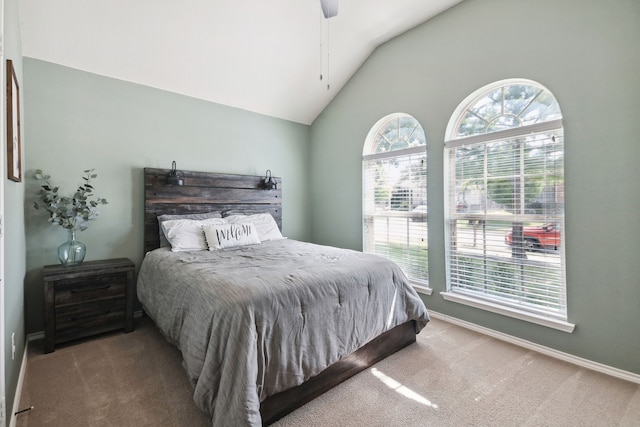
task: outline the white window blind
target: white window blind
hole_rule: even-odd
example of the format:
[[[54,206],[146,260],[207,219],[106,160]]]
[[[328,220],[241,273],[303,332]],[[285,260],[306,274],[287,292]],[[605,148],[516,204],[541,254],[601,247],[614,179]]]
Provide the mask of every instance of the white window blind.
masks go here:
[[[365,152],[363,159],[363,251],[382,255],[395,261],[403,270],[412,283],[424,285],[428,283],[427,205],[426,143],[423,130],[415,120],[409,116],[403,116],[384,121],[377,131],[372,133],[374,140],[365,145]]]
[[[463,112],[463,119],[458,121],[455,138],[445,143],[445,198],[447,285],[448,291],[507,307],[561,320],[567,319],[566,302],[564,256],[564,137],[557,104],[552,96],[541,88],[520,85],[520,90],[509,89],[490,92],[491,96],[482,97]],[[508,125],[492,127],[489,123],[503,123]],[[524,114],[535,117],[526,122]]]

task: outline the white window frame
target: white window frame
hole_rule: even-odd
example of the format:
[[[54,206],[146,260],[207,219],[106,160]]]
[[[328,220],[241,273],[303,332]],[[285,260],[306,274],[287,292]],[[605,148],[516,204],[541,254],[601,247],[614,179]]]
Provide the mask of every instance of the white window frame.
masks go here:
[[[560,273],[562,277],[561,302],[565,306],[558,312],[554,313],[529,306],[519,305],[510,300],[488,292],[475,292],[471,289],[456,285],[456,280],[452,276],[458,277],[466,271],[460,270],[455,260],[463,253],[456,240],[457,221],[482,221],[482,224],[503,219],[507,221],[518,222],[538,219],[535,215],[517,215],[501,217],[480,212],[466,213],[459,210],[457,204],[455,183],[456,165],[455,160],[451,155],[457,147],[487,144],[497,141],[528,137],[535,134],[543,134],[556,131],[563,135],[562,118],[523,125],[493,132],[479,133],[464,137],[459,136],[458,130],[467,111],[484,97],[497,89],[516,84],[523,84],[549,91],[541,85],[532,81],[520,79],[508,79],[486,86],[475,92],[460,104],[452,116],[447,129],[448,139],[445,143],[444,167],[445,175],[445,247],[447,290],[441,293],[443,299],[527,321],[571,333],[576,326],[567,321],[566,283],[564,247],[565,234],[562,226],[560,253]],[[485,253],[473,256],[486,262],[490,257]],[[486,275],[486,267],[481,267],[476,273],[485,269]],[[564,213],[559,222],[564,223]],[[496,282],[488,282],[498,288]],[[488,172],[484,170],[485,180]]]
[[[419,179],[424,181],[421,187],[426,207],[426,167],[427,155],[426,136],[423,129],[415,118],[407,114],[401,113],[394,113],[379,120],[371,129],[364,144],[362,169],[363,189],[363,251],[385,256],[395,261],[402,267],[413,262],[410,253],[416,245],[414,239],[420,240],[420,245],[424,245],[423,250],[428,252],[427,219],[426,211],[422,214],[416,212],[408,211],[377,209],[375,201],[375,190],[371,191],[375,186],[369,184],[370,177],[368,167],[371,161],[382,162],[391,161],[398,159],[404,162],[412,162],[417,159],[421,159],[422,168],[419,172]],[[375,143],[381,132],[393,121],[401,119],[412,119],[426,144],[399,149],[392,149],[388,151],[376,150]],[[384,227],[387,240],[382,242],[382,246],[394,240],[394,244],[398,243],[396,239],[400,235],[406,250],[405,254],[392,256],[382,250],[376,251],[376,243],[380,244],[380,231]],[[432,291],[428,283],[428,275],[418,277],[405,270],[411,284],[419,292],[430,296]],[[391,147],[397,142],[402,142],[399,134],[397,139],[388,141]],[[406,233],[400,230],[406,227]],[[423,268],[429,269],[426,263]]]

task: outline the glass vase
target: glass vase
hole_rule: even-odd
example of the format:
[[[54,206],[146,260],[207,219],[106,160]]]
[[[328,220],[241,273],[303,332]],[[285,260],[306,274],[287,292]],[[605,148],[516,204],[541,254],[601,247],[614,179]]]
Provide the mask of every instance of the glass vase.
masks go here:
[[[76,239],[76,230],[68,230],[68,240],[58,247],[58,254],[60,263],[66,266],[77,265],[82,263],[86,254],[86,245]]]

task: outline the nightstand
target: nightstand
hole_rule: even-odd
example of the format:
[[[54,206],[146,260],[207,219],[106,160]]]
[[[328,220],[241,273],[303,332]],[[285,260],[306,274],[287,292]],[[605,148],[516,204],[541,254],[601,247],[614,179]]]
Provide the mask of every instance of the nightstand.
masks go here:
[[[44,281],[45,329],[44,353],[54,352],[56,344],[113,330],[122,329],[126,332],[133,332],[133,308],[135,291],[134,274],[135,266],[133,262],[126,258],[113,259],[85,262],[77,266],[49,265],[43,268]]]

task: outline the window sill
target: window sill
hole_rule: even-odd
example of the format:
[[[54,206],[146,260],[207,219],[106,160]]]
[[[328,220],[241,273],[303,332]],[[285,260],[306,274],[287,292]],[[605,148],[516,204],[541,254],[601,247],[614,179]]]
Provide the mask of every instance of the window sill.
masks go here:
[[[425,285],[420,285],[413,283],[411,284],[416,291],[421,294],[424,294],[429,296],[432,295],[433,289]]]
[[[569,323],[565,321],[549,318],[527,312],[477,299],[470,296],[462,295],[458,293],[448,292],[441,292],[440,294],[445,300],[458,303],[477,308],[499,314],[551,328],[572,334],[575,328],[575,324]]]

